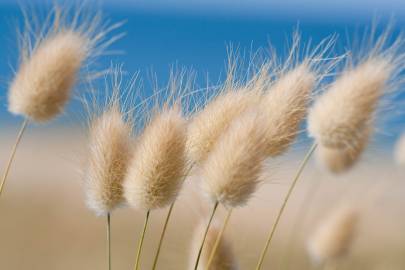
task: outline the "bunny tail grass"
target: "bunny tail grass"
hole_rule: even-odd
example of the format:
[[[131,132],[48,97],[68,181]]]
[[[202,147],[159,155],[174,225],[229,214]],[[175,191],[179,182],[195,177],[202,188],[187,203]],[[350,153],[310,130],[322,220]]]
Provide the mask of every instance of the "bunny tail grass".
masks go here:
[[[348,204],[345,204],[328,214],[326,218],[321,220],[314,233],[309,239],[307,247],[307,252],[314,264],[325,265],[332,264],[332,265],[343,259],[349,252],[357,233],[360,213],[358,209]]]
[[[110,213],[108,213],[107,216],[107,235],[107,247],[108,265],[108,269],[111,270],[111,224]]]
[[[256,267],[256,270],[260,270],[264,261],[264,260],[272,239],[285,208],[290,197],[305,167],[313,153],[316,149],[318,144],[314,143],[311,147],[309,151],[307,153],[301,164],[293,181],[289,189],[281,207],[276,218],[276,220],[274,224],[271,229],[269,236],[267,240],[264,248],[259,259],[259,261]]]
[[[194,270],[197,270],[201,255],[207,235],[208,232],[214,216],[219,204],[218,200],[217,202],[215,202],[212,212],[207,225],[205,229],[205,230],[202,242],[199,248],[198,254],[197,257],[194,268]]]
[[[61,7],[57,5],[57,1],[53,1],[54,6],[43,21],[34,14],[24,13],[24,21],[22,29],[17,32],[19,47],[19,63],[8,90],[8,111],[14,114],[23,116],[35,122],[46,122],[62,114],[74,91],[80,83],[99,76],[99,72],[94,71],[88,72],[90,67],[97,57],[107,52],[107,48],[114,42],[122,36],[122,34],[115,35],[110,38],[106,36],[123,24],[121,23],[111,24],[102,16],[101,12],[89,13],[85,12],[84,6]]]
[[[230,219],[232,212],[233,209],[231,208],[228,212],[224,222],[220,231],[217,237],[212,250],[209,256],[209,257],[206,269],[209,270],[212,263],[220,242],[223,235]]]
[[[170,206],[168,213],[166,217],[162,232],[160,237],[158,246],[156,254],[154,260],[152,269],[155,270],[157,265],[158,260],[163,241],[167,228],[168,223],[170,219],[172,211],[174,207],[175,202],[173,202]]]
[[[185,150],[186,134],[186,120],[182,115],[180,107],[176,106],[169,108],[164,108],[154,116],[146,127],[139,139],[127,172],[126,180],[124,182],[124,195],[128,203],[135,208],[142,208],[146,210],[150,210],[167,207],[175,201],[182,186],[187,167],[187,162]]]
[[[150,210],[148,210],[146,214],[145,220],[142,232],[141,237],[138,244],[138,249],[136,257],[136,261],[135,265],[134,270],[138,270],[139,268],[140,259],[145,236],[148,224],[150,214]]]
[[[13,163],[16,152],[19,144],[21,140],[25,130],[28,124],[29,120],[26,118],[23,122],[20,128],[19,132],[17,136],[16,141],[12,149],[12,151],[7,164],[6,167],[4,174],[1,181],[0,190],[0,197],[3,191],[4,185],[6,181],[11,168],[12,163]]]

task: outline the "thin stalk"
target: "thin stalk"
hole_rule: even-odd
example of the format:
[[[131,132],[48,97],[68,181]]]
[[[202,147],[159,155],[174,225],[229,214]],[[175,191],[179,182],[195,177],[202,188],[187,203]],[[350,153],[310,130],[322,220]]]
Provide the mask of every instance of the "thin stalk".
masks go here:
[[[291,232],[286,242],[286,246],[284,254],[282,257],[282,262],[283,266],[279,269],[290,269],[290,264],[293,260],[290,259],[294,256],[294,250],[295,242],[298,238],[299,226],[304,224],[310,211],[305,211],[305,207],[311,209],[312,203],[317,194],[321,184],[317,177],[317,181],[311,185],[309,189],[304,196],[304,198],[301,203],[299,210],[296,212],[298,213],[296,217],[294,217]]]
[[[107,247],[108,265],[108,269],[111,270],[111,234],[110,217],[110,213],[108,213],[107,216]]]
[[[228,212],[224,222],[214,244],[213,248],[210,254],[207,265],[206,270],[209,270],[210,267],[214,258],[216,251],[219,245],[221,239],[224,233],[231,216],[232,212],[233,209],[231,208]]]
[[[138,249],[136,257],[136,261],[134,269],[137,270],[139,269],[139,264],[142,250],[144,239],[146,232],[149,219],[150,211],[149,209],[146,214],[145,220],[141,236],[140,241],[139,239]]]
[[[205,230],[203,239],[199,249],[198,255],[195,263],[194,270],[197,270],[198,266],[202,251],[210,226],[214,216],[219,204],[218,201],[216,201],[214,206],[212,212]]]
[[[0,188],[0,196],[1,196],[3,189],[11,168],[18,146],[21,140],[25,130],[28,124],[28,119],[24,119],[24,121],[23,121],[18,134],[10,156],[4,173],[1,181]]]
[[[269,248],[270,244],[275,232],[288,201],[305,167],[316,148],[318,144],[314,143],[311,147],[309,151],[308,151],[299,168],[296,174],[288,191],[281,207],[279,211],[274,224],[271,229],[267,240],[264,249],[263,249],[258,263],[256,267],[256,270],[260,270],[264,261],[264,259]]]
[[[170,206],[168,213],[166,217],[163,229],[161,234],[160,237],[156,254],[154,260],[152,270],[154,270],[156,269],[158,260],[164,237],[166,233],[168,224],[171,217],[174,206],[176,201],[174,201]],[[192,169],[194,165],[194,163],[193,162],[187,170],[182,181],[184,182],[188,175]]]
[[[166,231],[169,220],[171,216],[172,211],[174,207],[175,202],[173,202],[170,206],[168,213],[166,217],[163,229],[160,237],[157,251],[155,256],[153,265],[152,269],[155,270],[157,265],[158,259],[163,241]]]

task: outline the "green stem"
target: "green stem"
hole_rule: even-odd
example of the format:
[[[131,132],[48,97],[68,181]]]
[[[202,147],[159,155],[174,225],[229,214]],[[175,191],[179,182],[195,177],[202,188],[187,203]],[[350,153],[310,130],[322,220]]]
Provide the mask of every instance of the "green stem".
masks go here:
[[[142,232],[141,237],[139,241],[137,254],[136,257],[135,270],[138,270],[139,268],[140,259],[143,245],[146,232],[149,219],[150,211],[149,209],[146,214],[145,220]]]
[[[6,167],[5,171],[2,178],[0,186],[0,196],[1,196],[3,189],[11,168],[11,166],[15,157],[16,151],[21,140],[25,130],[28,124],[28,119],[25,119],[22,124],[20,128],[19,132],[17,136],[16,141],[12,149],[12,151],[7,164]]]
[[[107,216],[107,245],[108,263],[108,269],[111,270],[111,230],[110,213],[108,213]]]
[[[198,266],[202,251],[203,247],[205,243],[206,238],[211,224],[216,211],[219,204],[218,201],[216,201],[214,206],[210,217],[207,225],[205,229],[204,236],[201,244],[199,250],[197,258],[195,263],[194,270],[197,270]]]
[[[218,234],[212,250],[209,257],[207,265],[206,270],[209,270],[210,267],[214,258],[216,251],[219,245],[221,239],[224,233],[231,216],[232,212],[232,210],[231,208],[228,212],[219,234]]]
[[[256,267],[256,270],[260,270],[264,261],[264,259],[269,248],[270,244],[275,232],[288,201],[298,181],[298,180],[302,173],[311,156],[315,150],[317,146],[316,142],[311,146],[310,150],[307,153],[298,170],[288,191],[281,207],[279,211],[274,224],[271,229],[267,240],[264,249],[263,249],[258,263]]]

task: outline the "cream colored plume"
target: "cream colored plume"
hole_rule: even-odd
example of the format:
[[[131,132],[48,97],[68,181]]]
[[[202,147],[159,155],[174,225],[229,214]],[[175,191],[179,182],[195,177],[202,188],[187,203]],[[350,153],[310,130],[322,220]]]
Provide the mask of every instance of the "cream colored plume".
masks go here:
[[[348,206],[342,206],[333,212],[317,227],[315,232],[311,237],[308,243],[308,252],[314,262],[323,264],[324,263],[336,260],[345,255],[349,250],[355,236],[358,220],[358,213],[356,209]]]
[[[316,154],[317,160],[331,172],[336,174],[344,172],[348,170],[358,161],[366,146],[369,140],[370,130],[366,129],[362,136],[358,138],[357,142],[352,144],[351,148],[335,148],[319,145],[316,150]]]
[[[316,74],[310,70],[309,64],[305,62],[282,75],[270,88],[268,92],[263,97],[260,103],[260,108],[266,119],[265,124],[267,127],[266,135],[267,145],[267,154],[270,156],[276,156],[284,152],[294,140],[299,131],[299,125],[306,115],[307,107],[312,95],[312,91],[316,82]]]
[[[314,137],[317,143],[323,146],[333,148],[350,148],[360,143],[364,132],[370,127],[370,123],[373,119],[379,98],[384,94],[385,88],[393,70],[393,64],[382,57],[376,56],[368,59],[357,66],[346,70],[336,81],[332,83],[327,92],[321,96],[310,110],[308,122],[308,129],[310,136]]]
[[[179,108],[175,107],[171,109],[165,109],[158,113],[147,125],[137,144],[133,157],[130,163],[124,185],[125,191],[125,197],[131,206],[148,210],[164,207],[172,203],[175,199],[182,185],[186,171],[187,163],[185,150],[186,136],[186,122],[181,113]]]
[[[228,207],[233,207],[240,206],[246,203],[256,189],[264,161],[266,157],[265,140],[265,130],[263,120],[258,111],[253,111],[249,110],[233,121],[230,126],[220,137],[217,143],[202,166],[201,175],[203,188],[210,198],[223,204]]]
[[[237,260],[236,259],[231,246],[224,234],[221,239],[217,248],[209,269],[212,270],[237,270],[238,268]],[[209,258],[214,247],[217,238],[220,231],[220,228],[216,224],[212,224],[209,229],[204,246],[201,254],[201,258],[197,270],[207,270],[206,268],[210,258]],[[194,235],[192,243],[190,258],[190,265],[189,269],[194,269],[195,259],[197,255],[204,233],[206,222],[202,222],[197,228]]]
[[[244,89],[240,89],[238,90],[231,90],[223,92],[192,118],[188,128],[188,133],[187,148],[188,154],[192,161],[201,163],[205,160],[222,134],[229,126],[232,120],[239,116],[248,108],[257,103],[260,97],[258,91],[251,91]]]
[[[64,31],[47,38],[36,48],[31,57],[22,63],[10,87],[9,96],[9,110],[13,113],[22,115],[35,121],[45,121],[50,119],[61,112],[69,98],[71,90],[77,78],[77,74],[87,54],[88,41],[81,35],[72,31]]]
[[[118,102],[113,102],[107,110],[93,120],[90,125],[88,166],[86,170],[85,179],[85,188],[88,207],[93,210],[99,215],[105,215],[124,202],[122,185],[131,154],[131,139],[132,123],[125,121],[120,109]]]
[[[394,155],[396,163],[402,166],[404,166],[405,164],[405,135],[403,134],[402,134],[395,146]]]
[[[67,14],[60,14],[60,10],[56,8],[53,17],[53,25],[40,25],[42,32],[33,34],[31,22],[28,17],[26,24],[25,34],[23,35],[20,64],[9,88],[8,99],[10,112],[23,116],[33,121],[42,122],[52,119],[62,112],[71,95],[72,90],[79,77],[79,72],[88,59],[100,54],[105,47],[115,40],[114,38],[101,44],[106,34],[119,25],[115,25],[103,28],[100,15],[95,15],[92,21],[79,23],[79,18],[84,15],[79,13],[72,18],[72,22],[61,22],[69,19]],[[48,29],[44,34],[44,29]]]
[[[354,151],[347,149],[331,148],[322,146],[318,146],[316,150],[316,156],[319,162],[324,166],[331,172],[336,174],[344,172],[351,168],[356,162],[359,158],[362,151],[359,149],[353,149]]]

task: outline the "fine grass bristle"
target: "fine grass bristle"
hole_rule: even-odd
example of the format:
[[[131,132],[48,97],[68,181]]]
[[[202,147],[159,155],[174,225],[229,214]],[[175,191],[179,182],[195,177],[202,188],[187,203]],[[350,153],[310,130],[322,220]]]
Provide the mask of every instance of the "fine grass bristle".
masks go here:
[[[268,79],[267,72],[270,66],[269,64],[263,64],[251,74],[245,75],[249,78],[244,79],[235,78],[235,70],[240,63],[230,58],[230,63],[227,72],[227,79],[220,88],[218,93],[210,100],[205,102],[205,107],[197,111],[191,119],[188,127],[187,152],[191,161],[200,165],[205,161],[220,137],[227,129],[232,121],[241,115],[249,108],[258,104]]]
[[[304,62],[286,73],[279,78],[264,96],[261,101],[260,106],[261,111],[266,118],[265,124],[267,125],[266,134],[267,145],[266,145],[268,156],[277,156],[284,152],[293,142],[299,131],[299,126],[306,114],[308,104],[311,98],[311,93],[316,81],[316,74],[310,70],[310,66]]]
[[[219,202],[228,207],[242,206],[246,203],[256,189],[264,161],[266,157],[265,144],[265,130],[263,127],[263,119],[258,112],[249,110],[233,121],[228,129],[222,134],[214,148],[202,166],[201,174],[203,187],[207,194],[214,202]]]
[[[335,148],[350,148],[359,144],[363,137],[364,130],[368,128],[370,123],[373,119],[378,101],[384,93],[385,87],[388,80],[394,67],[389,60],[382,57],[377,56],[367,59],[362,63],[355,67],[347,70],[338,78],[331,85],[328,91],[321,96],[310,110],[308,122],[308,129],[311,136],[315,138],[318,143],[326,147]]]
[[[230,90],[220,94],[201,111],[196,114],[191,120],[188,129],[187,149],[190,159],[196,162],[200,163],[204,161],[212,150],[218,139],[229,126],[232,120],[242,114],[249,107],[258,102],[259,98],[258,93],[244,89],[237,90]]]
[[[132,122],[126,122],[120,107],[118,101],[114,100],[104,112],[93,120],[90,125],[89,138],[89,151],[88,164],[85,176],[85,188],[88,207],[94,211],[99,215],[106,215],[124,202],[122,184],[131,155],[131,140]]]
[[[326,217],[316,229],[315,233],[311,237],[308,243],[308,252],[315,263],[322,264],[332,261],[334,261],[345,255],[349,250],[355,235],[358,222],[358,212],[355,208],[347,206],[341,206]]]
[[[104,48],[115,40],[114,36],[110,41],[103,41],[104,36],[119,25],[113,25],[106,28],[102,22],[98,13],[90,21],[80,21],[82,14],[77,10],[72,19],[56,7],[50,18],[36,29],[32,29],[29,18],[26,18],[26,25],[21,40],[20,64],[10,85],[8,98],[9,102],[9,111],[15,114],[21,115],[33,121],[42,122],[50,120],[62,112],[71,95],[72,90],[75,84],[79,79],[81,68],[92,58],[101,54]]]
[[[217,247],[216,252],[210,265],[209,270],[238,270],[238,265],[237,261],[230,244],[225,236],[222,236],[220,241]],[[212,249],[213,249],[219,233],[220,229],[216,224],[212,224],[209,229],[206,237],[205,244],[201,253],[201,257],[199,265],[197,269],[200,270],[206,270],[208,265]],[[196,229],[192,243],[191,254],[190,259],[190,270],[194,266],[195,260],[194,262],[195,255],[198,251],[200,242],[203,235],[206,224],[206,222],[202,222]]]
[[[185,150],[186,134],[186,121],[183,117],[180,108],[176,107],[164,109],[156,115],[146,126],[137,143],[132,160],[131,160],[124,185],[125,189],[125,197],[131,206],[147,210],[152,210],[158,208],[164,207],[174,202],[183,182],[183,178],[186,172],[187,162]]]

